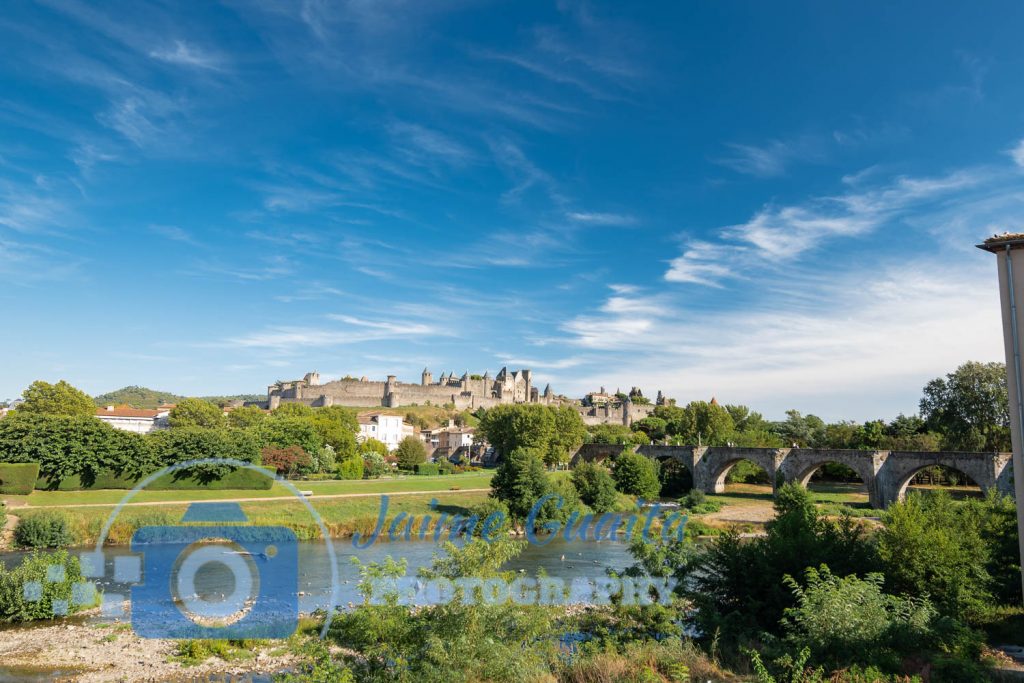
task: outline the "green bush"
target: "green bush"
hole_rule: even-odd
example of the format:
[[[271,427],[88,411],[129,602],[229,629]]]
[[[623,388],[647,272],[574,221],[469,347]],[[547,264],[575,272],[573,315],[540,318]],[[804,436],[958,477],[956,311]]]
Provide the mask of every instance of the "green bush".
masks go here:
[[[269,477],[247,468],[237,468],[214,480],[199,479],[189,475],[184,471],[178,471],[163,475],[148,486],[146,490],[195,490],[199,489],[218,490],[238,489],[245,490],[269,490],[274,482],[275,472],[268,468],[260,467]]]
[[[211,480],[200,480],[181,470],[163,475],[147,486],[146,490],[188,490],[207,489],[218,490],[229,489],[252,490],[266,490],[272,487],[272,480],[258,473],[248,469],[236,469],[227,473],[219,479]],[[111,472],[99,472],[90,485],[85,485],[79,475],[69,475],[57,483],[40,477],[35,483],[35,488],[41,490],[75,491],[108,489],[115,490],[129,490],[138,484],[141,478],[123,477]],[[273,476],[275,472],[268,468],[261,468]]]
[[[454,474],[456,469],[455,465],[446,459],[442,459],[441,461],[436,464],[441,474]]]
[[[390,470],[390,469],[383,455],[375,451],[368,450],[364,450],[361,455],[363,459],[364,467],[364,477],[368,479],[373,478],[378,478]]]
[[[29,514],[21,518],[15,530],[14,539],[16,546],[23,548],[61,548],[71,545],[73,541],[67,519],[62,514],[52,511],[44,511],[39,513]]]
[[[0,563],[0,623],[17,623],[54,618],[53,602],[60,599],[67,602],[69,615],[93,606],[99,601],[92,595],[73,595],[73,585],[84,582],[78,558],[62,550],[51,553],[32,552],[16,569],[8,570],[5,564]],[[39,582],[41,590],[40,600],[25,600],[25,585],[31,582]],[[49,568],[54,565],[63,565],[64,575],[62,581],[50,581],[54,576]],[[84,601],[80,598],[87,598],[87,604],[76,604]]]
[[[35,487],[35,482],[38,477],[39,467],[38,463],[0,463],[0,494],[15,495],[29,495]]]
[[[363,478],[364,466],[364,461],[358,454],[353,457],[348,458],[342,461],[337,467],[337,471],[340,478],[346,480],[357,480]]]
[[[126,490],[134,487],[141,479],[130,477],[120,476],[112,472],[102,471],[95,475],[90,485],[84,484],[80,475],[70,475],[56,481],[42,477],[38,478],[35,484],[35,489],[42,490],[76,491],[97,489]]]
[[[432,463],[420,463],[415,466],[415,474],[426,476],[438,475],[440,472],[439,465]]]
[[[697,489],[693,489],[685,496],[679,499],[679,504],[691,514],[699,515],[712,513],[720,511],[722,507],[722,502],[715,500],[708,500],[704,491]]]

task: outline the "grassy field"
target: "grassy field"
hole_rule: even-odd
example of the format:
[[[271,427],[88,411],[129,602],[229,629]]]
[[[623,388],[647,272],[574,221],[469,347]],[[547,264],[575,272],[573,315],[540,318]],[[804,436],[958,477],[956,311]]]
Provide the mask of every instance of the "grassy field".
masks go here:
[[[379,513],[380,497],[373,496],[364,498],[344,498],[310,501],[333,537],[341,538],[350,536],[355,532],[370,533],[374,527]],[[252,525],[290,527],[302,541],[321,538],[321,531],[304,505],[297,501],[269,501],[242,502],[242,507]],[[489,494],[485,492],[456,492],[440,491],[436,493],[397,496],[389,500],[388,520],[401,512],[419,517],[431,513],[435,518],[442,512],[450,514],[468,514],[470,508],[483,502]],[[178,526],[188,504],[125,508],[121,511],[111,529],[107,539],[108,544],[127,544],[135,530],[144,526]],[[90,545],[95,543],[111,510],[105,507],[87,508],[63,508],[60,513],[68,519],[75,545]],[[44,508],[16,510],[18,515],[24,517],[44,513]],[[430,501],[436,498],[438,502],[437,511],[431,511]]]
[[[462,490],[489,487],[493,471],[484,471],[453,475],[427,476],[406,476],[368,480],[344,481],[335,480],[323,481],[299,481],[293,482],[297,489],[313,491],[314,497],[329,495],[372,494],[417,491],[446,491],[456,487]],[[122,490],[93,490],[89,491],[35,491],[27,496],[4,496],[12,507],[27,505],[32,507],[73,506],[91,504],[115,505],[122,500],[127,492]],[[293,495],[287,488],[276,483],[270,490],[248,490],[142,491],[132,499],[132,503],[202,500],[212,500],[285,497]]]

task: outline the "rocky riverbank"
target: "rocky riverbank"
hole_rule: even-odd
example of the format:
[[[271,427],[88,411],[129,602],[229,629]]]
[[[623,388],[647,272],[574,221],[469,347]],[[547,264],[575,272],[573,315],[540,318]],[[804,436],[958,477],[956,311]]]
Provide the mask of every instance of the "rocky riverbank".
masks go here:
[[[280,643],[271,643],[230,661],[212,657],[201,663],[185,664],[177,656],[177,642],[172,640],[143,639],[136,636],[126,624],[85,624],[77,617],[71,621],[29,625],[0,631],[0,681],[5,671],[8,679],[79,681],[87,683],[205,680],[245,680],[244,676],[258,673],[266,675],[286,670],[295,665],[295,657]]]

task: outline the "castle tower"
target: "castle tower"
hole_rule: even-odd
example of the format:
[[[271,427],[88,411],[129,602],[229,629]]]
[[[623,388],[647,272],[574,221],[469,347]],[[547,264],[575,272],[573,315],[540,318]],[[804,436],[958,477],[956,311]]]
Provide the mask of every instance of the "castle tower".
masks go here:
[[[397,407],[400,403],[397,391],[397,379],[395,375],[388,375],[386,381],[384,394],[382,403],[384,407]]]
[[[533,394],[531,390],[532,388],[532,372],[530,369],[526,368],[522,370],[522,375],[525,382],[525,394],[527,402],[534,402]]]
[[[421,375],[421,386],[427,386],[432,384],[432,374],[426,366]]]
[[[633,421],[634,415],[634,405],[628,394],[622,404],[622,424],[627,427],[630,427]]]

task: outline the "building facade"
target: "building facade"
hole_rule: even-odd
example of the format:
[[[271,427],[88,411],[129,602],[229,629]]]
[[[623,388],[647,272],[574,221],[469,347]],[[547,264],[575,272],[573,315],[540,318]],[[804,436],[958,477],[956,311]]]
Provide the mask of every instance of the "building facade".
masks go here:
[[[169,428],[168,420],[169,410],[149,410],[124,407],[107,406],[96,410],[96,417],[117,429],[140,434],[146,434],[161,429]]]
[[[362,440],[373,438],[385,444],[389,451],[394,451],[404,438],[415,435],[415,429],[412,425],[405,422],[401,416],[373,413],[358,416],[359,434]]]

